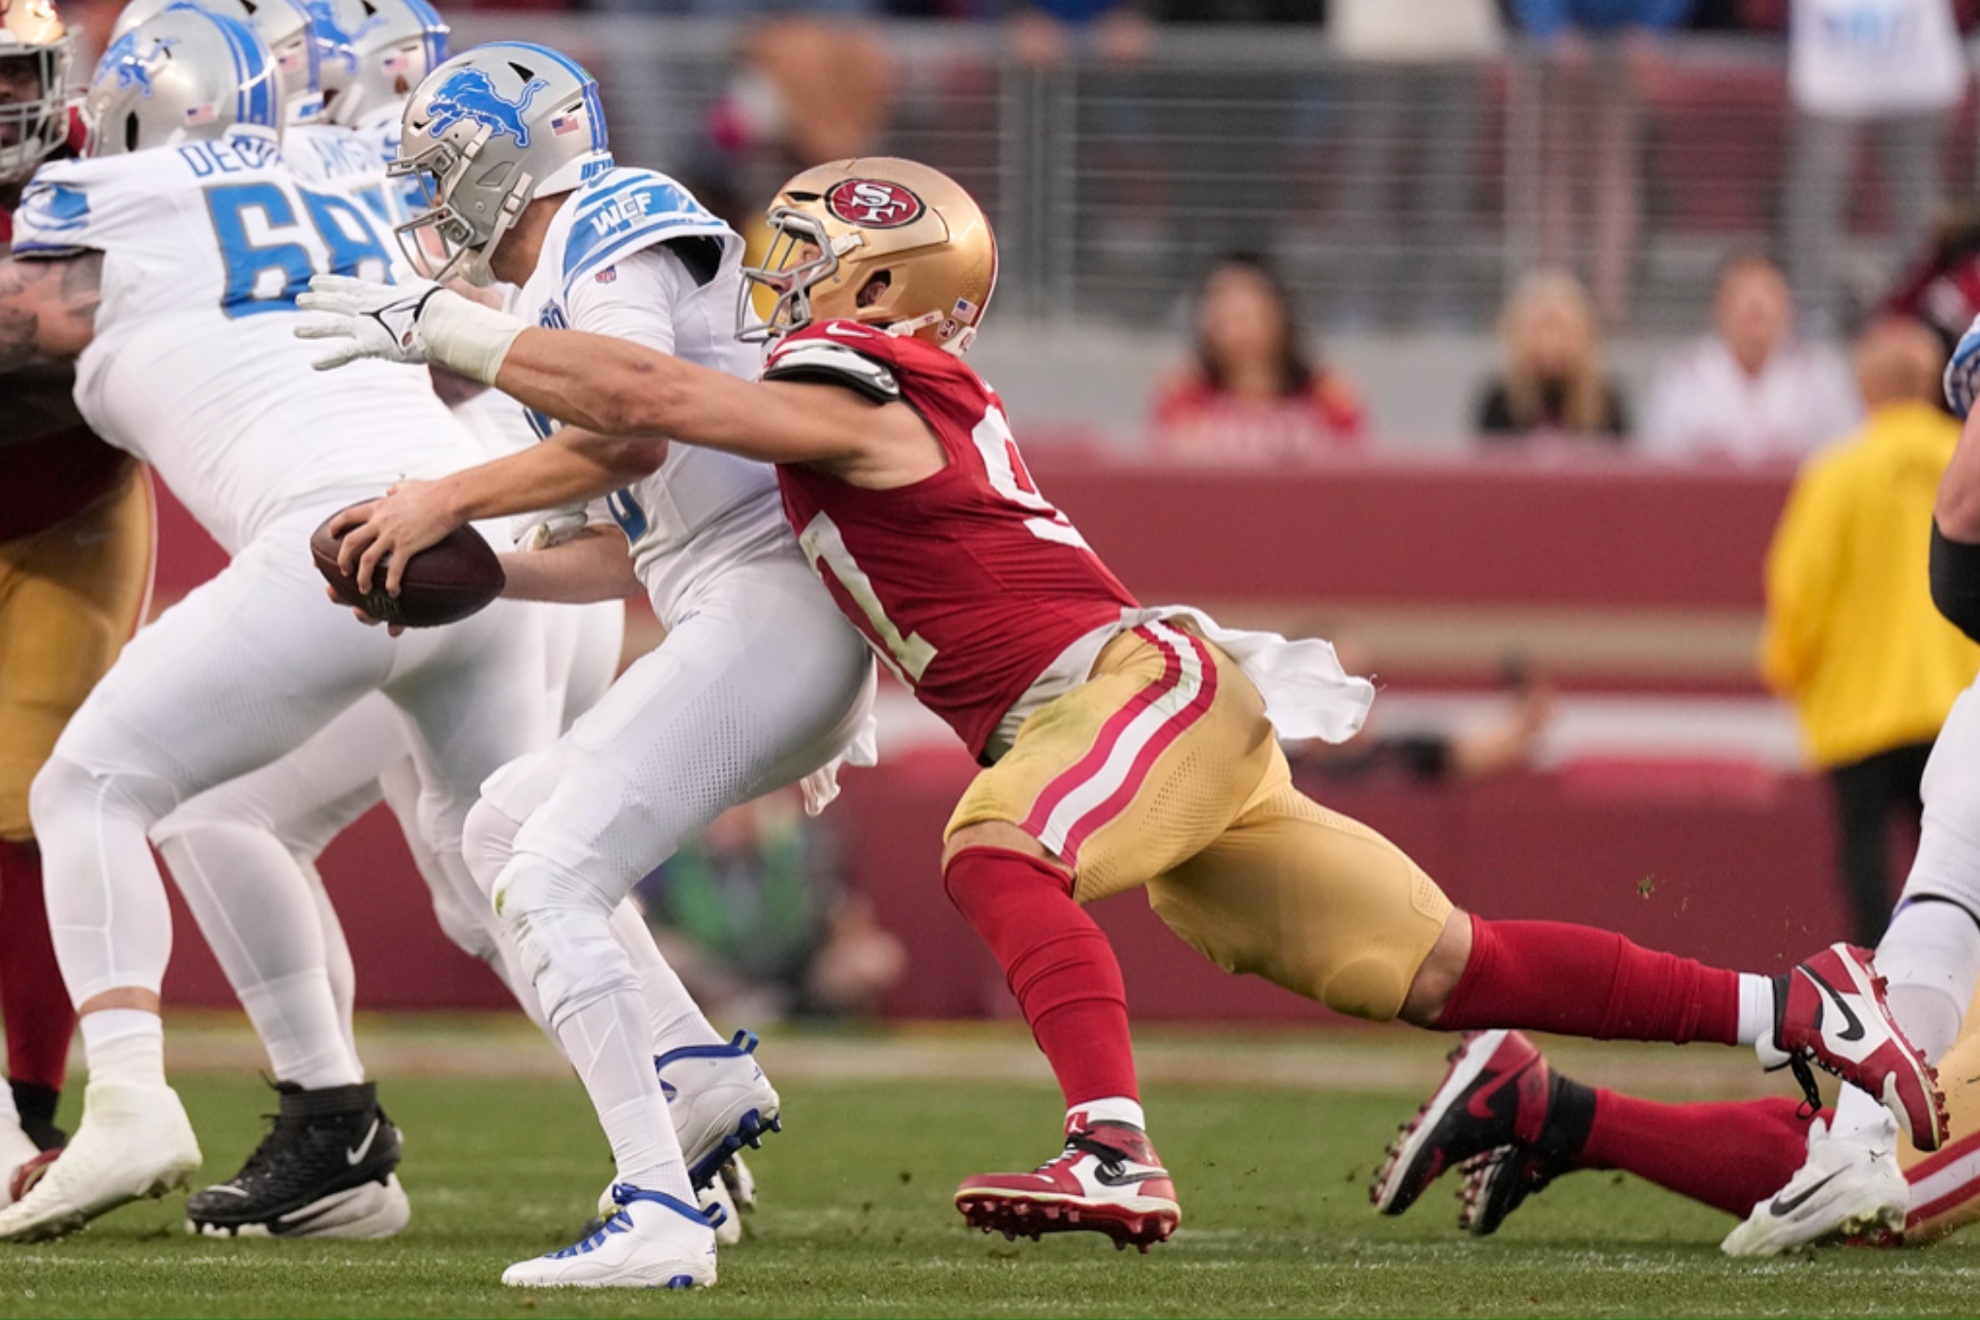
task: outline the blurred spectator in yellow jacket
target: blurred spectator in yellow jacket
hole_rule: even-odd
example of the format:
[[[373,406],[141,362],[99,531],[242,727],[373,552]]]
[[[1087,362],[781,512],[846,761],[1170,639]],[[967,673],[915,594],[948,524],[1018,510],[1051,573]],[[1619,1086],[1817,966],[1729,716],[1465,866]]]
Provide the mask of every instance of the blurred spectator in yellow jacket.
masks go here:
[[[1767,564],[1767,614],[1760,669],[1766,685],[1795,704],[1810,759],[1831,781],[1838,814],[1841,873],[1857,943],[1874,945],[1891,910],[1888,852],[1891,826],[1900,818],[1919,819],[1919,781],[1931,744],[1958,694],[1973,681],[1980,652],[1933,607],[1928,582],[1929,539],[1935,489],[1959,438],[1960,426],[1936,407],[1943,354],[1936,336],[1917,322],[1891,318],[1875,322],[1857,342],[1856,371],[1868,417],[1856,432],[1812,457],[1801,469],[1773,541]]]

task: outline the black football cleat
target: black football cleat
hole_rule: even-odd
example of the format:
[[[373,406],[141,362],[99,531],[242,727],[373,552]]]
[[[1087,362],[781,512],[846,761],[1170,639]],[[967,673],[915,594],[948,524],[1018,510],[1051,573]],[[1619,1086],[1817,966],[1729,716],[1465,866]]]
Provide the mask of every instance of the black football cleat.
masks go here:
[[[395,1174],[402,1152],[401,1134],[378,1105],[374,1083],[311,1090],[279,1083],[280,1108],[267,1135],[232,1180],[195,1192],[187,1201],[188,1229],[196,1234],[221,1237],[376,1239],[394,1236],[409,1220],[411,1207]]]

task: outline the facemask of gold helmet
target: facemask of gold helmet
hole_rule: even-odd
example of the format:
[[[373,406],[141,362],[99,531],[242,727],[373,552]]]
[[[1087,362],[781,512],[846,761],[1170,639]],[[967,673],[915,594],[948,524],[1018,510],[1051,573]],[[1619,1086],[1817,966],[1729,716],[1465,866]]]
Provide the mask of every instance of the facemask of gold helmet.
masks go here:
[[[0,0],[0,183],[14,183],[29,177],[40,163],[64,144],[69,132],[67,85],[73,42],[50,0]]]
[[[773,240],[763,264],[746,269],[738,313],[738,337],[747,343],[773,340],[818,320],[846,319],[913,336],[960,355],[969,348],[995,287],[997,250],[986,216],[964,189],[935,169],[905,159],[872,157],[830,163],[801,172],[782,188],[767,216]]]

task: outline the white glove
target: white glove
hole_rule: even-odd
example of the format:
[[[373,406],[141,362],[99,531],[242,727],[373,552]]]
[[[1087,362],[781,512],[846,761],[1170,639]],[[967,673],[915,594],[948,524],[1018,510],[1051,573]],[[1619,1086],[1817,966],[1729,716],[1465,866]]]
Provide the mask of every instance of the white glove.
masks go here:
[[[563,544],[585,531],[589,524],[586,507],[581,504],[551,510],[533,512],[517,516],[509,522],[508,528],[517,551],[527,552],[547,549]]]
[[[297,301],[298,308],[325,315],[294,330],[300,339],[338,341],[330,352],[313,363],[318,370],[329,370],[365,357],[407,364],[436,363],[491,386],[512,341],[527,326],[522,321],[451,292],[429,280],[413,279],[391,285],[336,275],[317,275]]]
[[[1945,369],[1943,383],[1947,403],[1955,415],[1962,419],[1967,417],[1980,393],[1980,317],[1976,319],[1959,341]]]

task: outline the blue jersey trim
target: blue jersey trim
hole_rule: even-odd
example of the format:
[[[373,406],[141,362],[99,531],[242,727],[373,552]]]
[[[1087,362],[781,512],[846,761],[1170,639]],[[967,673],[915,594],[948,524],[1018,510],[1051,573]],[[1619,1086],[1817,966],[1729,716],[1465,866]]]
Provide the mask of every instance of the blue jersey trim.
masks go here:
[[[565,295],[581,277],[639,249],[679,237],[703,236],[725,241],[735,235],[725,223],[703,209],[686,190],[664,176],[640,170],[621,180],[607,176],[579,201],[565,245],[561,270]],[[644,191],[648,198],[630,219],[623,215],[611,219],[602,230],[598,223],[604,212],[625,207]]]

